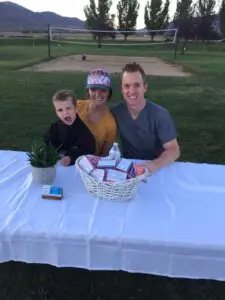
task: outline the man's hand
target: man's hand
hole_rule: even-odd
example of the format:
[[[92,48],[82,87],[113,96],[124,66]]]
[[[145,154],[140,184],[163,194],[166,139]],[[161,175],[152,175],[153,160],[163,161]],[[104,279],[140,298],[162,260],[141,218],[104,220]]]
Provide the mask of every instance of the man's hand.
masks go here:
[[[146,161],[144,162],[140,164],[138,164],[144,167],[148,170],[150,174],[149,175],[155,172],[158,168],[158,166],[153,163],[155,162],[150,161]]]
[[[63,166],[69,166],[71,162],[71,160],[70,156],[65,156],[58,162]]]
[[[150,171],[148,172],[153,173],[159,169],[163,167],[168,165],[173,162],[179,157],[180,153],[179,146],[176,139],[173,140],[164,144],[163,145],[164,150],[159,157],[151,161],[146,161],[141,164],[141,165],[145,167]]]

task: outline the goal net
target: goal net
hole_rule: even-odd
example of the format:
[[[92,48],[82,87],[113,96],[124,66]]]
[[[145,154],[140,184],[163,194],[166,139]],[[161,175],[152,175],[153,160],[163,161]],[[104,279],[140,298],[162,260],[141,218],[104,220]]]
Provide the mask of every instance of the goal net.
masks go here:
[[[49,30],[50,40],[59,44],[64,43],[71,43],[84,45],[113,46],[143,46],[150,45],[171,44],[175,44],[177,35],[177,29],[150,30],[121,31],[117,30],[92,30],[82,29],[68,28],[54,27],[50,27]]]

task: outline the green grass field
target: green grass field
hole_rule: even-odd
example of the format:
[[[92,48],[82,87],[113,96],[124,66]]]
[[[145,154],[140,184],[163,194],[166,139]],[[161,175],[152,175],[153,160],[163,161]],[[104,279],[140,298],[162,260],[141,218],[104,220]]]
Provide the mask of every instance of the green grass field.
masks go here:
[[[171,46],[133,47],[105,47],[101,48],[69,44],[52,45],[51,53],[54,57],[79,53],[109,55],[142,56],[156,56],[180,65],[186,70],[192,73],[191,77],[180,78],[168,77],[148,77],[149,90],[146,97],[166,107],[171,113],[177,125],[182,154],[180,160],[223,164],[225,160],[225,138],[223,131],[225,124],[225,86],[224,82],[225,72],[225,43],[216,45],[190,44],[187,48],[185,55],[177,54],[177,61],[173,60],[174,51]],[[12,300],[17,299],[110,299],[196,300],[208,300],[225,299],[225,283],[206,280],[171,279],[163,277],[119,272],[92,272],[76,269],[57,268],[48,266],[9,262],[0,265],[0,299]],[[72,89],[79,98],[84,98],[85,93],[84,86],[86,74],[81,72],[68,73],[64,72],[41,73],[18,71],[19,68],[48,59],[48,51],[46,41],[42,40],[36,41],[34,48],[32,40],[8,40],[0,39],[0,99],[1,103],[0,118],[1,122],[0,131],[0,149],[28,150],[32,141],[40,138],[54,117],[51,105],[52,94],[59,89],[64,88]],[[113,74],[113,96],[110,102],[111,106],[122,100],[119,90],[119,74]]]

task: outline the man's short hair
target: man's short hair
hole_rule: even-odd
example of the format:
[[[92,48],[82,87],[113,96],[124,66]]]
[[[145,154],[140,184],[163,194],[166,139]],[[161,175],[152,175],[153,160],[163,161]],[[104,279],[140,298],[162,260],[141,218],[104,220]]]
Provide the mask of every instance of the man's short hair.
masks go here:
[[[72,91],[70,90],[60,90],[58,91],[53,95],[52,100],[53,104],[56,101],[65,101],[69,99],[67,98],[71,98],[72,103],[73,103],[75,107],[76,105],[76,99]]]
[[[129,63],[125,65],[122,69],[121,78],[122,80],[122,77],[125,72],[132,73],[136,72],[140,72],[140,73],[142,77],[144,82],[146,82],[146,75],[143,69],[138,63],[134,62],[133,63]]]

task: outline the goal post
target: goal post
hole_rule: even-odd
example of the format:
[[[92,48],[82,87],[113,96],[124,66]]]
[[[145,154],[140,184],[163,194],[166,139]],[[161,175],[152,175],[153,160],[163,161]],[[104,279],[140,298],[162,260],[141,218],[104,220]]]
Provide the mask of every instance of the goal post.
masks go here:
[[[81,29],[71,28],[53,27],[49,27],[49,34],[51,42],[64,43],[69,43],[94,45],[98,45],[98,37],[101,37],[101,41],[102,46],[134,46],[141,46],[161,44],[175,44],[177,35],[177,28],[170,29],[150,30],[145,29],[139,30],[95,30]]]
[[[71,28],[53,27],[49,26],[49,33],[51,41],[62,42],[67,42],[89,44],[96,44],[96,39],[95,39],[98,35],[102,35],[103,45],[118,45],[117,40],[119,41],[124,40],[128,42],[127,45],[130,45],[129,40],[138,45],[145,45],[150,42],[161,44],[166,43],[175,43],[177,30],[176,28],[171,29],[149,30],[145,29],[139,30],[94,30]],[[127,35],[127,39],[125,40],[123,36]],[[110,39],[116,42],[108,42]],[[126,45],[126,43],[122,44]]]

